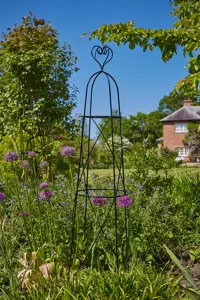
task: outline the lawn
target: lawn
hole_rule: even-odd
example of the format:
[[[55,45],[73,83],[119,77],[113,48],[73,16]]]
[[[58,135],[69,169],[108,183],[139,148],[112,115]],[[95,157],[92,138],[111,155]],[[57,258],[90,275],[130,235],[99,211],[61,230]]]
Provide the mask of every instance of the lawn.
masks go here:
[[[198,173],[200,174],[200,168],[196,167],[180,167],[178,168],[174,168],[170,170],[170,172],[177,176],[183,175],[185,174],[194,175]],[[95,174],[99,176],[112,176],[112,169],[92,169],[94,170],[90,170],[90,174]],[[125,169],[125,175],[127,175],[131,173],[135,169]]]

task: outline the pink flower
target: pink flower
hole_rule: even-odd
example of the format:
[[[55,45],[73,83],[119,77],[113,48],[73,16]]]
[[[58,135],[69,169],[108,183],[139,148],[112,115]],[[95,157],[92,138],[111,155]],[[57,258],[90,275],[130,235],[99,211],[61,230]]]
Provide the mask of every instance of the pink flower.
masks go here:
[[[39,199],[41,200],[46,199],[46,195],[45,192],[39,192]]]
[[[40,164],[40,168],[42,169],[48,166],[48,162],[46,161],[41,161]]]
[[[49,190],[46,190],[45,193],[47,198],[50,198],[54,196],[54,195],[53,191]]]
[[[119,207],[127,207],[131,206],[132,202],[132,200],[127,196],[122,196],[118,198],[117,203]]]
[[[6,154],[4,158],[5,161],[8,162],[12,162],[18,160],[18,158],[19,158],[17,153],[12,151],[7,153]]]
[[[102,206],[106,205],[106,201],[105,198],[101,197],[96,197],[92,199],[92,204],[96,206]]]
[[[3,202],[4,201],[6,197],[4,193],[2,192],[0,192],[0,202]]]
[[[29,215],[29,213],[28,212],[24,212],[21,214],[25,217],[28,217]]]
[[[45,190],[47,191],[40,192],[39,195],[39,199],[41,200],[48,199],[54,196],[54,195],[53,191],[49,190]]]
[[[61,151],[61,155],[65,157],[73,157],[75,154],[75,148],[70,146],[64,146]]]
[[[27,154],[28,157],[31,158],[38,156],[36,155],[38,154],[34,151],[29,151]]]
[[[48,183],[44,182],[42,182],[39,186],[40,189],[44,189],[48,187]]]
[[[29,167],[30,166],[28,161],[26,160],[24,160],[20,162],[20,167],[23,169],[28,169]]]

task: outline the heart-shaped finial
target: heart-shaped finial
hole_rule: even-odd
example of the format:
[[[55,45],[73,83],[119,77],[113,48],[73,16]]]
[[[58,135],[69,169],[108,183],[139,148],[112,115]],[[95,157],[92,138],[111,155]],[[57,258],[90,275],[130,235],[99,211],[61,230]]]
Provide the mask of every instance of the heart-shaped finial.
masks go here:
[[[99,65],[102,71],[103,71],[105,65],[110,61],[111,61],[111,60],[113,56],[113,52],[111,48],[110,48],[106,45],[102,47],[98,46],[94,46],[91,51],[91,54],[94,59]],[[101,63],[97,57],[97,55],[101,56],[102,55],[106,56],[105,57],[105,58]]]

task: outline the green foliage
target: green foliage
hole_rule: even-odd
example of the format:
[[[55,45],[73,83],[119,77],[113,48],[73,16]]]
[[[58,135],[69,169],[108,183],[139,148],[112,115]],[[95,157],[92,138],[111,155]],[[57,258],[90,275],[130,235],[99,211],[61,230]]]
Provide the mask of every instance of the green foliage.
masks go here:
[[[71,116],[71,112],[75,104],[75,91],[70,91],[69,79],[72,73],[78,69],[75,66],[76,58],[73,54],[69,45],[60,46],[58,39],[58,33],[53,27],[43,19],[39,20],[31,13],[28,17],[23,17],[22,23],[12,29],[8,28],[8,33],[3,35],[0,44],[0,121],[1,125],[0,132],[0,136],[8,135],[14,138],[20,136],[21,144],[27,133],[33,146],[28,150],[33,149],[35,142],[45,145],[52,143],[52,135],[63,133],[63,129],[69,132],[72,127]],[[42,153],[45,155],[45,148]]]
[[[6,200],[0,203],[0,265],[1,290],[4,294],[3,299],[57,299],[75,299],[88,297],[88,299],[113,299],[119,299],[123,297],[127,299],[154,299],[158,297],[162,299],[187,299],[180,290],[177,281],[167,272],[161,272],[154,267],[162,269],[169,259],[163,248],[164,243],[176,254],[182,253],[186,249],[199,244],[199,235],[198,230],[200,222],[199,191],[200,182],[198,176],[192,179],[187,176],[176,179],[168,175],[168,169],[174,164],[174,158],[168,152],[159,156],[155,150],[140,149],[135,159],[135,172],[126,178],[127,189],[133,201],[132,205],[128,210],[128,224],[129,238],[128,257],[129,267],[125,271],[123,253],[126,243],[124,232],[124,209],[118,209],[118,225],[119,253],[120,269],[118,274],[114,272],[116,262],[112,249],[115,245],[114,216],[113,211],[106,223],[105,229],[106,236],[101,234],[98,241],[94,242],[99,229],[99,221],[101,225],[112,204],[108,202],[104,207],[94,207],[88,206],[87,217],[87,231],[85,239],[83,234],[85,209],[80,198],[77,210],[78,222],[75,227],[76,233],[75,238],[76,250],[70,281],[68,281],[68,269],[71,240],[71,233],[75,178],[74,168],[70,169],[70,176],[58,175],[49,182],[45,170],[37,170],[39,156],[29,160],[30,168],[23,171],[19,166],[19,162],[11,163],[4,163],[4,171],[0,173],[0,179],[3,183],[2,187],[6,195]],[[43,277],[37,266],[30,262],[28,257],[36,251],[41,264],[48,263],[55,264],[55,270],[48,282]],[[112,183],[110,177],[101,177],[91,176],[89,187],[99,189],[112,188]],[[50,189],[54,191],[54,196],[49,199],[38,201],[39,183],[44,180],[48,181]],[[27,279],[26,284],[31,283],[31,292],[22,284],[24,277],[20,275],[23,270],[18,261],[22,259],[27,252]],[[78,272],[76,280],[72,281],[73,274],[84,262],[83,269]],[[85,255],[92,245],[94,246],[85,259]],[[28,217],[23,217],[22,212],[29,212]],[[70,158],[65,158],[66,163],[70,164]]]
[[[100,129],[103,130],[103,135],[100,136],[100,141],[101,139],[102,144],[105,144],[105,140],[107,141],[108,138],[111,137],[112,133],[112,128],[113,130],[113,135],[119,136],[120,134],[120,126],[119,119],[115,118],[112,119],[112,121],[111,123],[111,119],[103,118],[100,123],[99,126]],[[114,115],[112,116],[119,116],[119,112],[117,110],[113,110],[112,114]],[[96,133],[99,134],[99,131]]]
[[[129,165],[130,165],[135,169],[133,173],[134,177],[135,180],[139,183],[143,183],[143,185],[146,180],[149,184],[151,180],[157,181],[163,175],[158,171],[165,171],[167,177],[168,170],[176,166],[176,164],[175,159],[177,155],[178,154],[164,151],[162,151],[159,153],[157,149],[151,148],[153,149],[146,149],[146,147],[139,144],[137,148],[133,149],[135,150],[129,153],[131,154],[127,155],[126,159]]]
[[[195,159],[196,157],[200,157],[200,125],[196,123],[189,123],[187,127],[188,127],[188,132],[186,135],[184,139],[184,143],[189,147],[190,151],[190,155],[191,159]]]
[[[124,137],[128,138],[131,143],[142,143],[148,148],[150,148],[156,146],[156,139],[160,138],[162,135],[162,123],[159,121],[166,115],[161,112],[157,111],[153,111],[153,112],[147,114],[140,112],[136,114],[138,115],[133,116],[131,115],[127,118],[123,118],[122,122],[123,128],[123,133]]]
[[[108,42],[114,42],[118,45],[122,44],[128,44],[130,49],[133,50],[136,46],[140,46],[144,51],[148,50],[152,51],[155,48],[159,48],[162,54],[162,60],[165,62],[169,61],[177,52],[178,47],[181,46],[183,50],[184,57],[188,54],[190,57],[187,67],[190,74],[184,79],[180,80],[175,88],[175,91],[180,91],[189,96],[194,95],[198,89],[200,78],[200,55],[198,52],[200,45],[200,30],[199,26],[200,20],[200,5],[199,1],[195,0],[190,1],[186,0],[169,1],[172,5],[172,12],[171,14],[175,16],[176,20],[174,27],[175,28],[154,30],[152,29],[137,28],[132,20],[126,24],[123,23],[107,25],[103,25],[97,30],[90,35],[90,39],[97,38],[103,43]]]
[[[200,298],[200,292],[198,292],[198,289],[193,279],[185,268],[183,267],[181,263],[170,249],[165,245],[164,246],[168,254],[174,263],[180,270],[183,274],[186,279],[191,285],[194,288],[192,289],[187,288],[187,293],[190,298],[190,299],[199,300]]]
[[[60,280],[61,285],[59,285],[59,281],[54,274],[51,279],[50,284],[47,289],[44,281],[40,280],[40,289],[32,289],[31,294],[24,293],[21,299],[21,295],[15,294],[15,300],[22,299],[50,299],[67,300],[84,299],[93,300],[97,299],[106,300],[108,299],[115,300],[119,299],[150,300],[156,299],[165,300],[177,299],[175,300],[188,299],[184,295],[185,293],[180,291],[178,284],[179,284],[180,278],[175,278],[168,272],[157,272],[152,268],[146,267],[142,264],[133,264],[128,271],[120,270],[117,274],[111,267],[109,271],[98,272],[100,271],[92,271],[88,269],[82,270],[80,272],[77,276],[76,280],[72,279],[69,281],[64,271]],[[4,292],[3,299],[10,300],[12,299],[8,293]]]
[[[183,105],[183,100],[185,97],[186,96],[182,93],[179,93],[175,94],[171,93],[167,96],[164,96],[160,101],[158,106],[158,110],[166,114],[166,115],[170,114],[175,111],[182,107]],[[195,105],[199,105],[199,102],[197,98],[195,98],[195,94],[193,98],[192,96],[191,99]]]

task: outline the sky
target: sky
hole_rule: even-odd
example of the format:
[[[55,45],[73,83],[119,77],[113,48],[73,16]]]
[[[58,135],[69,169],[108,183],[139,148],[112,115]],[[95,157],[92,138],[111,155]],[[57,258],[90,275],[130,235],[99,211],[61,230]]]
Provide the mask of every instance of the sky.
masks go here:
[[[60,43],[68,42],[72,47],[73,52],[78,58],[77,65],[81,70],[73,75],[70,82],[78,88],[77,101],[77,106],[75,113],[82,113],[85,95],[85,87],[90,76],[95,72],[99,70],[97,63],[93,60],[90,54],[91,48],[95,45],[102,45],[98,40],[89,41],[88,37],[81,38],[81,35],[86,32],[91,32],[97,29],[100,25],[123,22],[134,21],[136,27],[159,29],[172,27],[174,21],[172,16],[169,16],[170,10],[169,0],[103,0],[99,1],[95,0],[33,0],[0,0],[1,6],[0,32],[6,32],[7,27],[11,27],[16,23],[20,23],[22,17],[27,15],[30,10],[38,17],[50,21],[51,25],[58,30]],[[171,92],[176,82],[185,76],[187,72],[184,67],[188,61],[183,57],[181,52],[167,63],[162,62],[159,50],[143,52],[139,47],[134,50],[130,50],[127,46],[122,45],[119,47],[113,43],[109,45],[112,49],[114,53],[113,59],[107,66],[106,70],[114,77],[118,84],[120,92],[121,106],[122,116],[133,115],[140,111],[148,113],[156,109],[161,98]],[[104,81],[100,80],[95,88],[94,99],[94,113],[105,114],[107,109],[108,100],[107,95],[107,88]]]

